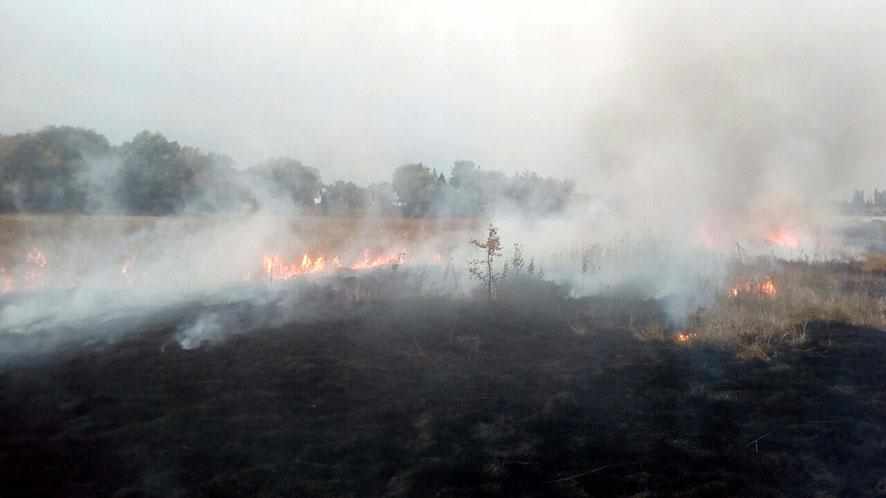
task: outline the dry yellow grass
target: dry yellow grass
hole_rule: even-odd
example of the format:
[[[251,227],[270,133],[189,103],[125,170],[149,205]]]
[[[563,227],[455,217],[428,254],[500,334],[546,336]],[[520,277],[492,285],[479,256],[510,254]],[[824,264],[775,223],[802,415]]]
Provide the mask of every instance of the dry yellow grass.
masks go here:
[[[713,307],[697,312],[691,319],[691,326],[704,341],[735,346],[740,357],[766,359],[777,345],[802,343],[805,339],[808,325],[813,322],[838,322],[852,325],[886,329],[886,299],[881,295],[886,282],[886,277],[873,273],[858,265],[814,264],[806,263],[780,263],[774,273],[771,268],[763,269],[748,264],[735,268],[737,280],[748,274],[759,274],[768,269],[778,290],[774,296],[754,295],[735,298],[727,293],[719,298]]]
[[[451,246],[466,245],[475,224],[474,220],[377,218],[246,216],[133,217],[129,216],[16,215],[0,217],[0,292],[32,288],[77,287],[88,281],[98,285],[168,285],[173,281],[182,286],[207,285],[255,278],[266,271],[265,257],[272,257],[281,265],[303,263],[303,257],[331,261],[338,257],[346,266],[367,258],[398,256],[405,251],[414,261],[428,261],[433,255],[447,255]]]
[[[862,267],[865,272],[880,273],[886,273],[886,254],[880,253],[870,253],[865,256],[862,265]]]
[[[93,216],[71,215],[0,215],[0,263],[20,257],[23,250],[35,246],[50,252],[64,252],[65,246],[75,244],[80,247],[94,245],[96,249],[136,239],[149,240],[161,234],[174,242],[177,235],[193,234],[203,230],[240,230],[248,226],[262,225],[263,242],[279,250],[306,251],[328,251],[351,244],[357,240],[375,247],[403,246],[422,242],[435,237],[444,239],[475,229],[478,221],[469,219],[439,219],[371,218],[306,216],[300,217],[267,217],[259,218],[239,216],[188,216],[166,217],[97,215]]]

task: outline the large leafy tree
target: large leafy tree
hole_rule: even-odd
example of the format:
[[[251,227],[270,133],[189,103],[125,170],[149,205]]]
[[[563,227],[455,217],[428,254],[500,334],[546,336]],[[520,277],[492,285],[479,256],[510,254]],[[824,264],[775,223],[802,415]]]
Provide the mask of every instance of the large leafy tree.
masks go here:
[[[409,164],[398,167],[393,173],[393,187],[401,204],[402,213],[407,216],[422,216],[428,213],[434,200],[437,183],[437,179],[428,168],[420,164]]]
[[[296,207],[313,207],[321,194],[322,184],[320,174],[316,169],[306,166],[294,159],[283,157],[269,160],[255,166],[249,171],[269,188],[272,195],[289,198]]]
[[[511,178],[504,193],[509,200],[524,212],[534,214],[548,214],[564,209],[574,193],[574,184],[569,181],[543,177],[534,172],[527,171],[516,175]]]
[[[482,170],[471,161],[456,161],[449,179],[421,164],[408,164],[395,169],[392,183],[378,183],[364,189],[350,182],[340,181],[323,187],[319,172],[293,159],[284,157],[268,160],[247,170],[237,169],[230,158],[201,151],[169,140],[161,134],[144,131],[119,147],[113,148],[104,137],[90,130],[71,127],[50,127],[36,132],[0,137],[0,211],[58,212],[62,211],[85,212],[120,210],[130,213],[164,215],[185,211],[209,213],[265,209],[314,208],[319,200],[324,213],[349,215],[362,213],[393,214],[398,208],[405,216],[475,216],[499,207],[527,214],[546,214],[562,210],[574,196],[574,184],[527,172],[509,177],[498,171]]]
[[[209,168],[211,164],[210,158],[191,147],[183,147],[174,141],[168,141],[162,134],[145,131],[135,136],[132,141],[123,144],[121,151],[122,160],[120,181],[117,192],[120,203],[129,212],[133,213],[163,215],[179,212],[195,194],[197,190],[195,178],[200,171]]]
[[[489,209],[500,196],[506,187],[507,179],[502,172],[482,170],[472,161],[456,161],[453,166],[449,185],[455,190],[449,196],[453,214],[468,216],[477,215]]]
[[[50,127],[36,132],[0,137],[0,211],[25,211],[38,212],[83,210],[86,206],[88,185],[85,173],[91,161],[106,157],[113,151],[106,138],[94,131],[71,127]]]
[[[258,209],[258,203],[254,192],[249,187],[247,174],[242,170],[237,169],[234,162],[230,157],[210,153],[208,156],[209,166],[196,169],[194,180],[197,189],[196,198],[188,203],[187,209],[192,212],[205,213],[237,212],[252,211]]]
[[[365,212],[369,202],[369,193],[366,189],[362,188],[351,182],[338,181],[323,188],[322,205],[324,214],[347,215],[359,214]]]
[[[391,183],[387,182],[373,183],[367,187],[367,211],[373,214],[380,215],[394,215],[397,211],[396,206],[397,196]]]

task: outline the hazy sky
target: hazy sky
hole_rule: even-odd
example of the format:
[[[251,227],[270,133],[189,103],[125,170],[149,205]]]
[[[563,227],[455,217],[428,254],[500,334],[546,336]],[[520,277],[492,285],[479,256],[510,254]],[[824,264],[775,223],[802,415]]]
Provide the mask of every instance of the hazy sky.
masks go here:
[[[777,2],[779,6],[683,3],[464,1],[426,2],[227,2],[29,1],[0,0],[0,133],[13,133],[56,123],[95,128],[117,144],[143,129],[157,130],[181,142],[230,155],[244,165],[275,155],[290,155],[321,169],[326,180],[344,177],[364,181],[387,177],[394,166],[414,160],[448,170],[454,159],[472,159],[487,167],[508,170],[529,169],[589,181],[618,171],[659,171],[648,182],[715,169],[711,164],[725,154],[726,179],[742,178],[749,160],[757,183],[761,167],[778,169],[775,176],[787,184],[809,164],[816,189],[850,176],[886,180],[879,166],[886,80],[882,54],[886,16],[876,4]]]

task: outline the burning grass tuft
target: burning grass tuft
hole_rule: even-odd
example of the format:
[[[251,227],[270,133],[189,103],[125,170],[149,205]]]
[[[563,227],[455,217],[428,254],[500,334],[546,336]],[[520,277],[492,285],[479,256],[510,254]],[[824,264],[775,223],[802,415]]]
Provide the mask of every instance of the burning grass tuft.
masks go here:
[[[886,325],[886,301],[881,292],[886,279],[853,266],[802,262],[780,263],[774,269],[770,263],[755,263],[737,266],[733,271],[733,279],[739,283],[717,299],[713,306],[698,311],[690,317],[691,327],[699,332],[699,338],[710,343],[734,346],[740,358],[769,359],[780,346],[789,345],[796,346],[805,342],[808,324],[816,322],[830,322],[884,329]]]

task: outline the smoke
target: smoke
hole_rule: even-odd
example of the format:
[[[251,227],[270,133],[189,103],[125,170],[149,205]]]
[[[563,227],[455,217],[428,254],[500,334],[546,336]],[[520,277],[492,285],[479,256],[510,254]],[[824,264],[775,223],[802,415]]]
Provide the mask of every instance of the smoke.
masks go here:
[[[631,57],[592,113],[589,135],[594,162],[605,175],[604,190],[623,198],[628,215],[685,231],[706,220],[734,229],[762,218],[781,217],[784,223],[815,220],[835,198],[841,198],[854,182],[883,180],[878,168],[885,148],[876,131],[882,127],[886,100],[883,89],[886,73],[874,63],[886,33],[886,26],[871,25],[869,10],[832,8],[804,3],[793,7],[711,7],[648,12],[637,20]]]
[[[581,275],[573,269],[560,274],[582,292],[594,293],[629,286],[654,297],[680,296],[672,311],[676,318],[705,300],[727,275],[727,262],[737,255],[769,254],[789,258],[829,258],[846,251],[837,229],[841,224],[834,201],[845,198],[852,187],[884,180],[881,167],[886,147],[879,136],[886,110],[886,73],[876,62],[886,35],[886,25],[873,16],[883,8],[857,5],[847,9],[816,3],[795,2],[776,6],[718,4],[703,6],[644,7],[631,12],[623,26],[624,51],[618,68],[596,85],[598,92],[586,112],[587,174],[578,176],[582,188],[593,196],[590,202],[575,206],[566,216],[534,225],[521,233],[522,220],[508,220],[502,232],[528,241],[530,252],[553,254],[555,260],[581,252],[593,270]],[[554,271],[556,261],[546,263]]]
[[[237,334],[298,321],[319,321],[359,302],[450,292],[452,287],[443,288],[438,274],[445,268],[432,258],[439,253],[441,240],[460,231],[428,223],[420,232],[407,220],[340,220],[283,215],[261,211],[249,215],[142,217],[112,216],[8,216],[2,222],[22,236],[3,250],[21,257],[8,270],[17,277],[18,288],[0,295],[0,355],[50,350],[64,344],[79,344],[97,340],[111,340],[125,334],[172,326],[176,328],[176,342],[186,350],[216,343]],[[378,263],[378,268],[358,271],[347,269],[387,255],[392,251],[405,253],[410,266],[400,270],[398,262]],[[300,274],[304,256],[327,258],[328,271]],[[268,270],[266,257],[273,255],[296,270]],[[333,256],[341,259],[344,270],[333,269]],[[270,199],[260,205],[276,206],[280,199]],[[30,253],[39,254],[39,264],[30,261]],[[290,271],[298,276],[288,281]],[[457,239],[468,241],[462,232]]]
[[[18,129],[56,122],[83,124],[108,131],[116,141],[146,127],[237,157],[246,165],[276,155],[292,155],[322,171],[324,178],[346,178],[366,183],[388,178],[394,166],[420,160],[445,172],[454,158],[470,158],[487,168],[573,177],[584,196],[563,213],[529,221],[502,206],[493,214],[506,246],[519,242],[550,278],[569,283],[577,296],[628,288],[671,301],[675,318],[702,304],[725,274],[724,253],[765,244],[767,238],[786,230],[792,238],[787,257],[832,244],[833,202],[856,184],[886,180],[880,168],[886,144],[879,136],[886,114],[886,70],[878,60],[886,35],[882,6],[848,6],[798,2],[776,6],[717,4],[708,7],[643,3],[623,7],[558,4],[539,8],[517,2],[476,9],[457,3],[453,7],[335,9],[312,3],[298,13],[280,5],[250,8],[248,17],[234,7],[202,22],[204,12],[189,7],[181,17],[169,16],[165,5],[148,14],[164,22],[146,22],[124,7],[108,13],[117,24],[67,6],[40,25],[38,11],[22,2],[4,9],[21,39],[38,41],[0,54],[0,62],[25,78],[13,94],[11,77],[0,86],[1,127]],[[97,232],[87,221],[51,236],[19,240],[22,249],[47,239],[50,264],[79,266],[72,294],[55,304],[17,303],[0,310],[1,322],[10,329],[27,330],[102,315],[111,303],[118,309],[165,306],[200,298],[258,271],[264,252],[307,251],[324,228],[275,216],[290,202],[275,195],[273,188],[253,188],[260,210],[250,216],[183,218]],[[393,247],[405,238],[416,253],[444,252],[462,268],[471,255],[467,240],[483,236],[477,228],[411,236],[385,234],[369,221],[349,224],[332,250],[355,255],[368,245]],[[231,324],[224,315],[210,312],[179,331],[183,348],[224,337]],[[83,179],[98,196],[89,202],[101,206],[117,164],[94,164]],[[125,264],[127,277],[147,283],[114,295]],[[78,48],[61,51],[55,33],[68,33]],[[75,63],[88,67],[100,60],[96,75],[64,70]],[[47,79],[38,67],[60,67]]]

